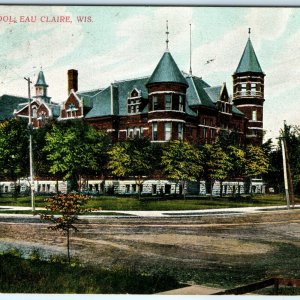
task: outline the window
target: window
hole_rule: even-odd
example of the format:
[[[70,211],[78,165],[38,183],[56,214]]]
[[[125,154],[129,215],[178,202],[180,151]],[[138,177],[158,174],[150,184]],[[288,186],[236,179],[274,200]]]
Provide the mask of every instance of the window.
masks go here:
[[[203,139],[206,139],[206,135],[207,133],[206,128],[203,128]]]
[[[184,111],[184,107],[183,96],[181,95],[179,95],[179,111]]]
[[[165,95],[165,110],[171,110],[171,95]]]
[[[130,185],[128,184],[126,184],[125,188],[125,192],[128,193],[130,193]]]
[[[157,185],[156,184],[152,184],[152,194],[154,194],[152,195],[157,194]]]
[[[171,185],[170,184],[166,184],[165,187],[165,194],[170,194],[171,192]]]
[[[138,185],[134,184],[132,186],[132,192],[135,193],[137,192],[137,186]]]
[[[153,141],[157,141],[158,139],[157,128],[157,124],[158,123],[154,122],[152,124],[152,139]]]
[[[257,111],[255,110],[253,111],[252,112],[252,121],[257,121]]]
[[[34,107],[32,109],[32,116],[33,118],[37,118],[37,109],[38,108]]]
[[[256,83],[251,83],[251,95],[256,95]]]
[[[247,88],[246,83],[242,83],[241,86],[241,95],[246,95],[246,90]]]
[[[165,141],[169,141],[171,139],[172,129],[172,124],[171,122],[167,122],[166,124],[165,122]]]
[[[157,96],[153,96],[152,101],[152,110],[157,110],[158,108],[158,100]]]
[[[140,101],[139,97],[138,99],[130,99],[129,97],[128,102],[128,113],[130,113],[131,114],[140,112]]]
[[[143,132],[143,127],[140,127],[140,136],[142,137],[144,135]]]
[[[178,123],[178,138],[179,140],[183,140],[183,124],[182,123]]]

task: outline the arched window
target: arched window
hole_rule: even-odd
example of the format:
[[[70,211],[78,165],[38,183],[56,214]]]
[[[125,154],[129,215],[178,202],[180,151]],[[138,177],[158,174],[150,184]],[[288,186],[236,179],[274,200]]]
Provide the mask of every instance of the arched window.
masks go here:
[[[32,116],[33,118],[37,118],[37,109],[34,105],[34,107],[32,107]]]

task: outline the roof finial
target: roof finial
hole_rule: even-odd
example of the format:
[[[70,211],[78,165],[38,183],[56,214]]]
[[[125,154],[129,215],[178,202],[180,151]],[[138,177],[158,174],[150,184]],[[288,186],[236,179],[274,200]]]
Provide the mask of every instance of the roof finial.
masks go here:
[[[251,32],[251,28],[248,28],[248,33],[250,39]]]
[[[192,75],[192,45],[191,30],[191,24],[189,24],[190,26],[190,67],[189,74]]]
[[[168,20],[166,20],[166,51],[170,50],[168,48],[169,39],[168,38],[169,33],[168,28]]]

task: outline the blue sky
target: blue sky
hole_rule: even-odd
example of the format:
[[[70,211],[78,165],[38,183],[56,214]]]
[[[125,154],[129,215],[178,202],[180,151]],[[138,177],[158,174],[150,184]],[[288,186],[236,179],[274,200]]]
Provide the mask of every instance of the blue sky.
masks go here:
[[[237,66],[248,38],[248,27],[251,27],[251,39],[262,68],[266,75],[265,84],[264,127],[266,131],[266,137],[277,137],[285,119],[290,124],[300,125],[300,88],[300,8],[241,8],[166,7],[117,7],[43,6],[3,6],[0,16],[10,15],[19,20],[20,16],[37,16],[38,21],[41,16],[53,16],[70,15],[72,23],[61,24],[55,23],[7,23],[0,20],[0,95],[6,93],[24,96],[27,94],[27,86],[23,76],[30,76],[34,82],[42,65],[49,88],[49,94],[53,101],[60,102],[67,98],[67,69],[74,68],[79,70],[79,90],[85,90],[104,87],[114,81],[118,80],[150,75],[154,69],[165,49],[165,22],[169,21],[169,48],[180,69],[189,72],[189,24],[192,23],[192,62],[193,74],[200,76],[211,85],[219,85],[226,82],[229,93],[232,93],[232,76]],[[93,23],[79,23],[75,20],[77,16],[92,16]],[[206,64],[209,59],[214,59],[212,63]]]

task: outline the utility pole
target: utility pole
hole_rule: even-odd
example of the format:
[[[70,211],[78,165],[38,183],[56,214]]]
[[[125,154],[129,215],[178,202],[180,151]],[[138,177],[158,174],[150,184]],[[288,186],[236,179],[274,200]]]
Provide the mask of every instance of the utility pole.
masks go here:
[[[285,139],[283,136],[281,139],[282,152],[283,162],[284,179],[285,193],[286,195],[287,209],[290,209],[289,189],[288,184],[287,174],[286,157],[285,144]]]
[[[30,85],[32,82],[31,83],[29,76],[28,78],[24,77],[24,78],[28,83],[28,112],[29,120],[28,124],[29,132],[29,159],[30,177],[30,181],[31,199],[31,203],[33,215],[35,212],[35,208],[34,193],[34,189],[33,170],[33,163],[32,144],[32,124],[31,105],[31,98]]]

